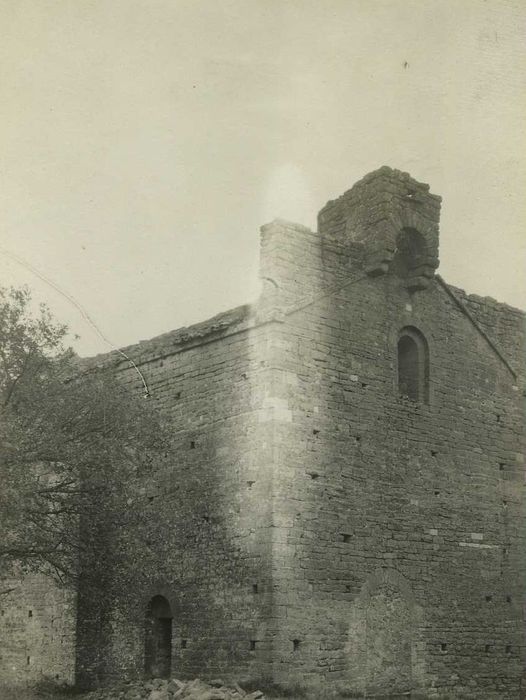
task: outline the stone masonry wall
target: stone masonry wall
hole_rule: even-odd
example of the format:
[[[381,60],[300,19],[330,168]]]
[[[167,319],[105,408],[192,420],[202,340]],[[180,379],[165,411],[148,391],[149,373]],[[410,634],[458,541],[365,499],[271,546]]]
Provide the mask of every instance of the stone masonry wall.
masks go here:
[[[257,305],[239,318],[224,317],[203,327],[175,332],[130,350],[151,384],[153,396],[172,421],[178,445],[172,463],[137,484],[137,507],[149,509],[151,560],[131,577],[116,576],[102,679],[114,673],[141,673],[144,656],[144,611],[149,597],[162,592],[174,609],[173,668],[182,675],[232,673],[306,685],[339,684],[358,695],[417,690],[427,697],[519,698],[524,650],[522,611],[524,533],[519,509],[523,500],[523,379],[517,377],[524,340],[524,315],[504,304],[469,296],[433,276],[438,247],[437,198],[405,175],[384,168],[333,204],[319,234],[280,219],[262,228],[262,296]],[[417,328],[429,345],[429,403],[416,403],[398,395],[396,342],[403,327]],[[427,210],[426,243],[432,250],[420,285],[395,272],[397,226],[417,228]],[[385,213],[393,199],[396,212],[379,226],[380,245],[375,242],[375,221],[364,214],[345,223],[349,202],[362,199],[360,211],[367,213],[367,183]],[[371,264],[372,252],[382,250],[382,264]],[[127,368],[124,373],[139,386],[137,376]],[[343,201],[343,215],[334,210]],[[363,236],[355,230],[365,222]]]
[[[275,646],[274,677],[316,683],[321,678],[340,683],[358,694],[420,689],[426,696],[519,698],[524,655],[522,595],[524,588],[524,534],[522,514],[524,479],[523,385],[438,280],[413,295],[397,275],[367,276],[353,240],[318,237],[291,228],[275,244],[283,258],[295,259],[279,286],[288,289],[282,319],[271,327],[271,342],[283,350],[275,359],[277,373],[281,373],[280,398],[290,414],[277,431],[274,550],[276,606],[287,611]],[[429,343],[430,397],[428,406],[399,397],[396,374],[398,332],[407,325],[421,330]],[[524,349],[524,315],[516,310],[454,291],[518,368]],[[305,280],[311,280],[316,292],[310,304],[305,304]],[[296,282],[298,289],[296,308],[289,290]]]
[[[72,651],[75,646],[75,595],[71,592],[55,585],[51,579],[42,575],[28,574],[16,579],[3,579],[0,584],[2,593],[0,600],[0,680],[6,684],[31,684],[44,678],[48,678],[59,682],[74,683],[74,655]]]
[[[273,621],[269,519],[272,446],[268,433],[273,406],[266,399],[261,377],[266,372],[259,355],[265,343],[265,325],[255,329],[248,308],[241,308],[203,325],[180,331],[125,350],[138,363],[151,391],[151,399],[169,420],[175,447],[164,463],[150,473],[137,476],[134,495],[128,506],[143,514],[146,526],[126,533],[118,540],[125,562],[112,573],[112,584],[104,601],[87,600],[81,607],[77,653],[77,673],[80,684],[88,685],[124,675],[143,676],[145,666],[145,617],[148,603],[156,594],[166,597],[172,609],[172,672],[180,677],[224,677],[231,673],[236,679],[269,675]],[[136,372],[124,363],[117,368],[133,390],[141,391],[141,382]]]

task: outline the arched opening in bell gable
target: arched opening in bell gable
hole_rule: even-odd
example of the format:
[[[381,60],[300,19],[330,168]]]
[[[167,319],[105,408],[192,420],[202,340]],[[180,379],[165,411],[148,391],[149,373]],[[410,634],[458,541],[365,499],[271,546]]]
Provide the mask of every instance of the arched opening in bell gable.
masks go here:
[[[403,228],[399,233],[396,240],[396,246],[391,268],[394,273],[401,278],[405,278],[418,273],[420,268],[425,265],[428,252],[426,240],[420,232],[412,228]]]

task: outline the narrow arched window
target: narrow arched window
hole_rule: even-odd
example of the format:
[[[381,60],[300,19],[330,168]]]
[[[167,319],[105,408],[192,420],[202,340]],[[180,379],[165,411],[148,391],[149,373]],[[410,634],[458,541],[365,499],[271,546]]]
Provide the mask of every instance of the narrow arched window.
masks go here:
[[[400,395],[417,402],[428,403],[429,395],[429,386],[428,347],[424,336],[416,328],[406,327],[400,332],[397,349],[398,361],[398,390]]]

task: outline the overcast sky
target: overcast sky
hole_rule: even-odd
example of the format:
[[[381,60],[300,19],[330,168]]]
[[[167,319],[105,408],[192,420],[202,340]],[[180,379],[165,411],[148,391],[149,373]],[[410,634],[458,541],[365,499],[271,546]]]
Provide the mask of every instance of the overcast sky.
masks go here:
[[[526,89],[526,3],[522,0],[147,0],[0,0],[0,284],[25,284],[82,338],[74,347],[83,355],[109,350],[75,305],[36,275],[44,276],[83,307],[105,336],[119,347],[188,324],[252,299],[258,294],[257,269],[260,224],[280,216],[315,228],[317,210],[383,163],[409,172],[443,197],[440,271],[449,283],[526,308]]]

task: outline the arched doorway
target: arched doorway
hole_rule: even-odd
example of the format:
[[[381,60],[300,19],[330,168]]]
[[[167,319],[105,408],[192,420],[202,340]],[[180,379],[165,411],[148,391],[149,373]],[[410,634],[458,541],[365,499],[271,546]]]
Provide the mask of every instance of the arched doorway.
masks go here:
[[[157,595],[152,598],[147,607],[145,630],[145,672],[148,677],[166,678],[170,676],[171,670],[172,640],[172,614],[170,604],[163,596]]]
[[[409,692],[412,688],[412,638],[414,633],[410,606],[397,589],[393,586],[385,584],[375,592],[368,601],[365,613],[366,635],[366,688],[369,695],[383,692],[402,693]]]
[[[416,603],[409,584],[403,576],[394,569],[387,568],[375,571],[368,577],[350,610],[348,636],[345,648],[347,659],[347,682],[358,697],[391,697],[419,691],[425,684],[424,648],[421,633],[423,622],[423,609]]]

